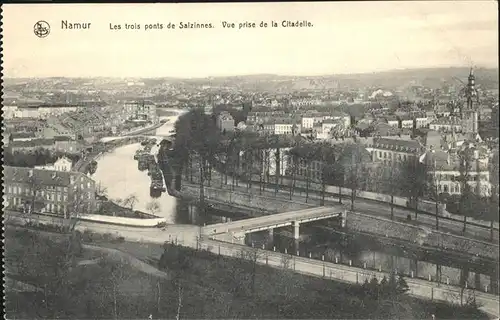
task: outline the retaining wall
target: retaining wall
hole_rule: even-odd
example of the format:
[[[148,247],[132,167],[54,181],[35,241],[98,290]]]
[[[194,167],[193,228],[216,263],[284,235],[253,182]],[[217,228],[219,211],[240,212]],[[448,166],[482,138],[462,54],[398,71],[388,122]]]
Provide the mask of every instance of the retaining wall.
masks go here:
[[[121,217],[98,215],[86,215],[79,220],[93,222],[108,223],[120,225],[142,227],[156,227],[160,223],[166,223],[166,218],[160,218],[142,219]]]
[[[249,192],[240,192],[227,189],[222,189],[211,187],[204,187],[204,192],[205,198],[209,201],[212,199],[218,202],[222,202],[228,204],[245,206],[260,210],[265,214],[280,212],[294,211],[309,208],[318,207],[314,205],[277,198],[272,198]],[[199,198],[200,192],[199,185],[193,185],[183,181],[182,189],[181,190],[182,194],[195,198]],[[225,201],[224,199],[229,199]]]
[[[390,195],[361,190],[357,190],[356,193],[357,198],[359,198],[381,202],[389,204],[391,203],[391,197]],[[430,214],[435,215],[436,211],[436,205],[433,201],[418,199],[418,210]],[[446,204],[442,203],[438,203],[438,213],[440,216],[454,220],[463,221],[464,216],[450,213],[446,210]],[[351,193],[351,189],[344,187],[340,188],[339,186],[327,185],[325,191],[329,194],[338,195],[342,190],[342,195],[349,196]],[[411,204],[406,197],[393,196],[393,201],[394,205],[411,209],[414,209],[414,204]],[[490,228],[492,222],[471,218],[473,217],[467,217],[467,222]],[[279,180],[283,182],[279,185],[289,188],[292,182],[289,178],[284,177]],[[312,183],[309,187],[311,191],[320,192],[320,188],[318,183]],[[306,182],[297,180],[294,186],[301,188],[306,188]],[[498,230],[499,228],[499,222],[493,222],[493,227]],[[254,178],[252,182],[259,183],[258,178]],[[271,178],[269,183],[273,184],[273,178]]]
[[[383,232],[386,237],[402,239],[419,244],[447,250],[454,250],[474,255],[498,259],[499,246],[491,243],[459,236],[434,230],[430,228],[420,226],[416,226],[369,215],[353,212],[349,212],[347,216],[346,225],[348,229],[376,234]]]
[[[104,223],[124,226],[139,227],[156,227],[158,223],[166,223],[166,218],[139,219],[133,218],[119,217],[99,215],[86,215],[78,220],[84,221],[100,223]],[[24,215],[18,212],[10,211],[3,212],[6,214],[10,221],[15,221],[22,224],[31,219],[36,220],[41,220],[42,224],[48,222],[52,224],[59,225],[63,224],[65,221],[63,217],[55,215],[40,214]]]

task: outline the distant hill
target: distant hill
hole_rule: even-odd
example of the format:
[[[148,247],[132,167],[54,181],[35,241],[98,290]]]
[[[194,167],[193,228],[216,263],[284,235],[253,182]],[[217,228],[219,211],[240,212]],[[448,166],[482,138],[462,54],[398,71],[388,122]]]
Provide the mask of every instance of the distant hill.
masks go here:
[[[140,78],[148,86],[153,86],[163,83],[182,83],[189,86],[209,85],[218,86],[234,86],[249,89],[277,91],[336,89],[348,87],[354,89],[362,87],[395,88],[404,86],[419,85],[432,88],[441,87],[444,82],[455,84],[466,82],[470,69],[461,67],[408,69],[356,74],[344,74],[316,76],[288,76],[269,74],[241,75],[237,76],[192,78],[175,78],[171,77],[153,78]],[[478,84],[487,89],[499,89],[499,70],[492,68],[478,68],[474,70]],[[5,78],[3,83],[7,86],[23,83],[31,83],[39,81],[59,81],[80,83],[90,79],[53,77],[55,78]],[[94,77],[89,80],[108,79],[113,78]]]
[[[227,77],[215,77],[184,80],[187,83],[196,83],[198,84],[208,82],[212,84],[238,84],[247,87],[251,85],[274,90],[285,89],[285,90],[318,89],[335,89],[341,87],[348,87],[352,88],[363,87],[373,87],[394,88],[403,86],[418,85],[433,88],[441,87],[444,81],[451,84],[459,84],[461,81],[466,83],[470,68],[461,68],[451,67],[449,68],[435,68],[395,70],[371,73],[327,75],[319,76],[285,76],[268,74],[235,76]],[[478,84],[487,89],[494,89],[499,87],[499,83],[498,79],[499,75],[498,69],[482,68],[478,68],[474,70]]]
[[[405,84],[413,83],[429,87],[437,87],[441,86],[443,82],[455,83],[459,82],[457,78],[466,83],[470,68],[453,68],[436,68],[414,69],[395,70],[373,73],[369,73],[349,75],[342,75],[332,76],[341,81],[346,80],[356,81],[365,85],[392,87],[396,87]],[[498,80],[499,74],[498,69],[476,68],[474,72],[476,76],[477,83],[490,88],[498,88],[499,81]]]

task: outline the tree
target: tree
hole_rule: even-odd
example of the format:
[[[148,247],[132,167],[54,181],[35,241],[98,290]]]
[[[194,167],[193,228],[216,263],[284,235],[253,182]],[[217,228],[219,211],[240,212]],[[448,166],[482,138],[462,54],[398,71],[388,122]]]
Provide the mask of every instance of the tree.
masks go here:
[[[178,298],[177,307],[176,320],[179,320],[180,318],[180,314],[182,306],[182,288],[180,284],[178,286]]]
[[[398,278],[397,283],[396,290],[397,288],[397,293],[401,295],[406,293],[409,291],[409,287],[405,279],[400,275]]]
[[[42,195],[42,191],[44,190],[43,186],[34,174],[30,174],[32,175],[28,178],[29,185],[26,196],[26,200],[23,206],[23,214],[29,217],[33,213],[37,213],[41,211],[45,206],[45,200]]]
[[[296,183],[297,175],[299,164],[299,155],[296,148],[293,148],[288,151],[289,156],[289,160],[291,164],[290,168],[292,179],[290,188],[290,192],[289,197],[291,201],[294,193]]]
[[[161,209],[161,208],[160,204],[156,201],[151,201],[146,205],[146,209],[153,215],[156,215]]]
[[[255,294],[255,287],[257,272],[257,265],[258,261],[261,256],[261,254],[257,248],[251,248],[251,250],[246,250],[244,259],[250,262],[251,264],[251,290],[252,294]]]
[[[374,275],[370,281],[368,285],[368,292],[371,297],[375,299],[378,299],[379,297],[379,284],[378,280]]]
[[[108,191],[108,189],[106,187],[102,186],[101,182],[100,181],[97,185],[96,192],[97,195],[105,196],[106,198]]]
[[[127,206],[131,209],[129,210],[133,210],[133,209],[135,205],[138,200],[138,197],[134,194],[132,194],[128,196],[123,200],[123,205],[126,206]]]
[[[380,183],[381,181],[380,189],[374,188],[375,191],[380,190],[384,193],[386,192],[390,194],[391,198],[390,204],[391,210],[391,220],[395,219],[394,218],[394,197],[397,191],[398,186],[397,179],[400,169],[400,163],[390,163],[390,166],[383,165],[379,167],[376,174],[380,177]]]
[[[387,278],[384,274],[384,276],[380,282],[379,287],[380,285],[380,292],[382,297],[385,297],[392,292],[393,288],[391,288],[389,287],[389,283]]]
[[[113,316],[113,319],[120,319],[120,317],[118,304],[121,299],[120,289],[120,285],[130,277],[130,273],[127,267],[127,263],[123,261],[119,262],[112,261],[106,260],[102,260],[98,263],[100,267],[106,270],[107,277],[102,281],[98,291],[96,293],[101,295],[105,298],[100,300],[104,303],[110,300],[112,304],[111,308]],[[103,307],[107,308],[108,306],[104,305]]]
[[[356,144],[350,143],[346,143],[341,146],[342,148],[342,154],[340,160],[341,169],[343,174],[345,178],[343,180],[346,184],[351,190],[351,211],[355,210],[354,209],[354,204],[356,197],[356,193],[359,189],[363,179],[362,175],[363,169],[366,165],[371,159],[370,155],[363,146]]]
[[[426,163],[427,167],[431,166],[430,170],[427,171],[427,182],[425,192],[428,198],[435,202],[435,220],[436,230],[439,230],[439,203],[441,199],[441,193],[439,187],[440,187],[441,175],[442,168],[437,163],[436,159],[432,159]]]
[[[418,216],[418,204],[419,200],[423,197],[426,187],[427,183],[427,173],[426,166],[419,161],[418,157],[412,156],[401,164],[401,172],[399,182],[401,189],[404,190],[409,200],[409,203],[414,205],[415,211],[415,220]]]
[[[463,231],[465,234],[467,222],[467,216],[471,210],[474,210],[470,206],[473,200],[473,192],[471,187],[469,183],[471,179],[471,175],[473,159],[473,153],[471,149],[467,148],[461,150],[457,153],[459,162],[458,165],[459,173],[458,180],[461,188],[461,192],[459,200],[459,214],[463,215],[464,219],[463,226]],[[479,175],[475,177],[479,180]]]

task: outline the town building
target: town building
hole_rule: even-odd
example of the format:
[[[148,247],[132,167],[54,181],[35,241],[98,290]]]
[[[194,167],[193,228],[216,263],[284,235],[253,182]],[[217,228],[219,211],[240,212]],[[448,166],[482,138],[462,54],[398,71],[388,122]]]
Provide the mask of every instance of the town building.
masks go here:
[[[66,157],[60,157],[60,158],[56,160],[53,164],[51,164],[40,166],[35,166],[35,169],[40,169],[57,171],[61,171],[66,172],[71,171],[71,170],[73,166],[73,162],[69,159]]]
[[[395,128],[399,128],[399,121],[397,117],[393,116],[386,116],[385,119],[386,123],[390,126]]]
[[[300,97],[298,98],[292,98],[289,103],[291,107],[297,108],[301,108],[320,105],[322,104],[322,102],[319,98],[309,97]]]
[[[15,117],[16,113],[16,112],[18,108],[17,106],[4,106],[2,107],[3,117],[5,119],[11,119]]]
[[[40,113],[38,107],[26,106],[22,106],[24,107],[18,107],[16,111],[14,113],[14,118],[40,118]]]
[[[77,111],[80,106],[74,105],[40,105],[42,106],[38,106],[39,118],[44,119],[46,119],[50,117],[54,117],[65,113],[73,111]]]
[[[425,113],[423,114],[414,116],[414,122],[415,128],[423,128],[428,127],[428,126],[433,119],[428,117]]]
[[[431,149],[420,157],[420,161],[428,166],[428,172],[432,177],[437,189],[438,194],[460,195],[463,191],[463,184],[462,180],[466,176],[468,185],[471,191],[482,197],[489,196],[491,192],[490,173],[488,169],[488,152],[484,149],[465,146],[457,150],[452,150],[448,151]],[[471,153],[467,160],[459,156],[459,152]],[[467,161],[467,165],[460,164],[464,161]]]
[[[96,188],[94,181],[83,173],[69,171],[69,172],[17,167],[4,166],[4,196],[3,200],[5,208],[12,210],[21,211],[28,213],[38,213],[53,214],[63,216],[76,212],[80,214],[86,214],[95,212],[97,205],[95,195]]]
[[[451,117],[446,117],[438,118],[429,124],[429,129],[441,132],[462,132],[463,124],[462,120],[458,117],[450,116]]]
[[[412,129],[414,126],[414,118],[408,115],[404,115],[399,117],[399,128],[410,129]]]
[[[127,120],[136,121],[149,122],[155,124],[159,122],[159,118],[156,110],[156,106],[153,102],[147,101],[128,101],[124,103],[124,110],[128,116]]]
[[[52,151],[58,151],[63,153],[76,154],[81,153],[82,145],[78,142],[68,137],[64,136],[57,136],[50,139],[39,139],[21,140],[11,141],[8,146],[11,152],[32,152],[38,149],[44,149]]]
[[[230,132],[234,131],[235,126],[235,122],[234,119],[230,113],[226,111],[222,111],[217,117],[217,126],[221,132]]]
[[[372,143],[365,144],[367,151],[369,151],[372,157],[372,161],[379,162],[390,165],[392,163],[406,161],[420,156],[425,151],[425,146],[420,141],[414,140],[408,137],[374,137]]]
[[[303,116],[302,119],[302,128],[307,129],[312,129],[315,123],[316,123],[315,118],[314,116]]]
[[[292,119],[286,118],[279,118],[274,120],[275,130],[274,129],[274,134],[279,135],[296,135],[300,134],[301,129],[300,128],[301,125]]]

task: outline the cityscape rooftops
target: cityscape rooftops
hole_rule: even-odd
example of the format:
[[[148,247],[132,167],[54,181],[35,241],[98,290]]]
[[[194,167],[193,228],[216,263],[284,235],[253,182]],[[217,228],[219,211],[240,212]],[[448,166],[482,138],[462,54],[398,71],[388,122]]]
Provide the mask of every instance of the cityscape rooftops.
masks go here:
[[[373,141],[373,146],[376,148],[385,149],[394,151],[411,152],[415,152],[421,149],[423,147],[419,141],[413,140],[406,138],[384,138],[380,137],[380,138],[375,137]]]
[[[458,125],[462,123],[462,120],[457,117],[442,117],[444,118],[439,118],[433,121],[431,124],[440,125]]]
[[[44,170],[22,167],[18,167],[4,166],[4,178],[6,182],[31,183],[42,186],[66,186],[70,185],[71,181],[71,175],[83,175],[82,173],[74,172],[65,172],[53,170]]]
[[[45,146],[52,145],[56,144],[54,139],[33,139],[31,140],[22,140],[12,141],[10,145],[12,147],[34,147],[41,146],[39,147]]]

